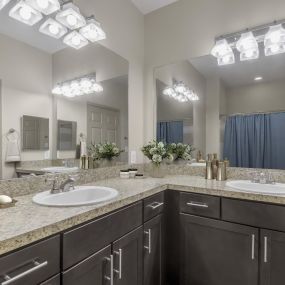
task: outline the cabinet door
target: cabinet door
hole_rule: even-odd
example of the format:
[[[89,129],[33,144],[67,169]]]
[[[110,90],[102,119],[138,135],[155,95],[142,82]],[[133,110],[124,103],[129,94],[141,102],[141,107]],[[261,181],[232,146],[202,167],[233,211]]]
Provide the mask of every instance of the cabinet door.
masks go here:
[[[88,258],[71,268],[67,270],[63,273],[62,285],[77,285],[81,284],[88,285],[109,285],[110,283],[112,271],[111,258],[111,246],[109,246],[104,249],[94,254]]]
[[[260,275],[260,285],[277,285],[284,284],[285,276],[284,263],[285,265],[285,233],[267,230],[261,230],[261,253],[260,262],[261,266]]]
[[[163,220],[162,215],[158,215],[158,216],[152,219],[144,224],[144,281],[144,285],[162,285],[162,278],[163,260],[162,255],[163,251],[162,249],[163,241],[162,243],[163,229]]]
[[[142,226],[113,243],[114,267],[114,285],[142,285],[142,281],[143,251],[143,231]]]
[[[182,240],[181,244],[182,268],[182,284],[189,285],[258,285],[258,230],[254,228],[211,219],[181,214],[181,236]]]

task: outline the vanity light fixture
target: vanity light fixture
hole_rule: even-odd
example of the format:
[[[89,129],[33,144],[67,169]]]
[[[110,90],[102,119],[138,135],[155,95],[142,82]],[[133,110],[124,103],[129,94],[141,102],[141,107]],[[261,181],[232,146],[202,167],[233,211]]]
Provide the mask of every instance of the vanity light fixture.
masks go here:
[[[255,81],[259,81],[263,80],[263,77],[259,76],[258,76],[254,78]]]
[[[163,94],[172,98],[182,103],[187,102],[194,101],[198,101],[199,99],[198,95],[186,85],[182,82],[177,82],[172,86],[168,86],[163,90]]]
[[[67,34],[64,38],[63,42],[67,45],[76,49],[79,49],[89,44],[88,40],[81,35],[81,34],[76,31],[72,31],[71,33]]]
[[[232,49],[226,39],[222,39],[217,41],[211,52],[212,55],[217,58],[218,64],[219,65],[227,65],[235,63],[235,57]]]
[[[84,17],[81,14],[79,8],[72,3],[66,3],[68,4],[64,4],[61,11],[57,13],[56,18],[56,20],[71,30],[79,29],[80,28],[86,25],[86,21]]]
[[[68,29],[53,19],[52,18],[48,18],[41,26],[39,30],[42,33],[57,39],[61,38],[61,37],[67,33]]]
[[[58,0],[26,0],[29,5],[40,12],[45,15],[49,15],[59,10],[60,10],[60,4]]]
[[[6,6],[11,0],[0,0],[0,10]]]
[[[9,12],[9,16],[21,22],[31,26],[35,24],[40,21],[43,17],[41,13],[26,3],[26,1],[22,0],[20,0]]]
[[[240,53],[240,60],[243,61],[251,60],[256,59],[259,57],[259,50],[258,43],[252,32],[245,32],[247,33],[243,33],[238,41],[237,40],[236,47],[237,49]]]
[[[281,24],[277,24],[279,25],[270,26],[269,30],[265,36],[264,41],[265,51],[265,55],[268,56],[283,53],[285,52],[285,30]]]
[[[87,18],[87,22],[86,26],[82,27],[79,32],[83,36],[91,42],[95,42],[101,40],[106,39],[106,35],[102,28],[100,23],[99,22],[95,20],[94,16],[90,16],[92,17]]]
[[[62,95],[66,97],[72,98],[78,96],[87,95],[85,94],[99,93],[103,92],[103,88],[100,84],[96,82],[96,78],[95,74],[91,74],[80,78],[78,78],[61,83],[57,84],[53,90],[52,89],[52,94],[57,95]]]

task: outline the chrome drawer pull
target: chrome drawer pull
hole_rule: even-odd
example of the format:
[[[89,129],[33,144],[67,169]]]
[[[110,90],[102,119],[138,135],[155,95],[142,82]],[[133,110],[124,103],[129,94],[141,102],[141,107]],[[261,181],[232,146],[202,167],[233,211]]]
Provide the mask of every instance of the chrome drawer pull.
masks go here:
[[[164,205],[164,203],[163,202],[159,203],[161,202],[154,202],[154,203],[147,206],[148,207],[149,207],[153,210],[154,210]]]
[[[255,236],[256,235],[252,234],[252,246],[251,257],[253,261],[255,258]]]
[[[110,285],[113,285],[114,281],[113,283],[114,279],[113,277],[114,265],[114,259],[113,255],[110,255],[110,258],[106,257],[105,260],[108,260],[106,261],[110,262],[110,276],[104,276],[105,279],[109,281],[110,281]]]
[[[144,232],[147,236],[148,234],[148,246],[144,246],[145,249],[147,249],[149,254],[151,254],[152,249],[151,240],[151,229],[148,229],[148,230]]]
[[[114,253],[119,256],[119,270],[113,270],[119,275],[119,279],[122,279],[122,249],[119,249],[119,251],[115,251]]]
[[[209,207],[208,204],[204,203],[194,202],[190,201],[192,202],[188,202],[187,205],[192,207],[196,207],[207,208]]]
[[[268,239],[265,235],[264,240],[264,263],[267,263],[268,261]]]
[[[3,282],[2,281],[1,285],[7,285],[11,284],[16,281],[38,270],[48,265],[48,261],[46,261],[42,263],[36,262],[38,261],[33,261],[34,265],[35,266],[30,269],[26,270],[26,271],[19,274],[14,277],[10,277],[9,275],[5,275],[4,278],[7,280]]]

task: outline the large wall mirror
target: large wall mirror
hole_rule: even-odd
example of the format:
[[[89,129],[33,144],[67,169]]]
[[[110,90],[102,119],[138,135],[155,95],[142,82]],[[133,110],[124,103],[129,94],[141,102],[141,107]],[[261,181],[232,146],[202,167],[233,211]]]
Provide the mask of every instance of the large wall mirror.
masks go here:
[[[217,153],[220,159],[228,159],[231,166],[236,167],[278,169],[285,169],[285,151],[284,147],[285,135],[283,129],[285,125],[285,54],[273,56],[267,56],[261,55],[259,59],[244,62],[238,61],[234,64],[219,67],[215,58],[210,55],[191,59],[160,67],[155,70],[155,76],[157,88],[157,138],[169,142],[175,141],[190,142],[197,150],[201,150],[205,159],[207,153]],[[176,82],[182,82],[197,93],[200,101],[190,101],[182,102],[167,92],[167,88],[175,86]],[[164,131],[166,123],[168,132]]]
[[[2,113],[1,127],[2,131],[2,156],[0,176],[4,180],[32,174],[39,175],[59,169],[68,171],[79,167],[80,142],[85,141],[87,152],[90,145],[108,142],[116,144],[122,152],[114,163],[124,163],[128,161],[128,74],[129,64],[126,60],[112,51],[97,43],[93,43],[77,50],[66,46],[60,41],[39,33],[36,29],[31,28],[11,19],[1,11],[0,28],[0,70]],[[54,88],[60,86],[63,94],[56,93]],[[85,94],[79,96],[80,91]]]

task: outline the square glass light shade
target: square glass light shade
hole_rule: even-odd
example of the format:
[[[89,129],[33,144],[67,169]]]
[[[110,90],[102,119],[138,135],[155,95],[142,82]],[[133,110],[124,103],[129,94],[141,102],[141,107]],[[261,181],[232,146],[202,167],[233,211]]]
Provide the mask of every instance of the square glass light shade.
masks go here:
[[[265,55],[268,56],[283,53],[285,52],[285,30],[281,24],[277,25],[271,26],[268,32],[265,36],[264,41],[265,51]]]
[[[0,0],[0,10],[6,6],[11,0]]]
[[[67,33],[68,29],[53,19],[51,18],[49,18],[42,24],[39,30],[42,33],[55,38],[58,39],[60,38]]]
[[[106,39],[106,35],[101,26],[99,22],[98,22],[94,19],[90,19],[89,21],[88,19],[87,25],[81,28],[79,32],[82,35],[91,42],[95,42],[101,40]]]
[[[219,67],[220,66],[234,64],[235,62],[235,57],[233,52],[226,54],[223,56],[217,58],[218,62]]]
[[[60,4],[58,0],[26,0],[28,5],[32,6],[32,7],[45,15],[49,15],[59,10],[60,10]]]
[[[33,8],[25,2],[23,1],[19,1],[9,12],[9,16],[21,22],[31,26],[35,24],[40,21],[43,17],[41,13]]]
[[[68,28],[72,30],[74,30],[82,27],[86,25],[86,21],[84,17],[82,16],[78,7],[71,3],[69,3],[63,6],[63,10],[57,13],[56,18],[56,20]]]
[[[211,54],[215,57],[217,58],[222,57],[229,54],[229,53],[233,53],[233,51],[231,47],[228,43],[226,39],[221,39],[223,40],[218,40],[215,45],[211,51]]]
[[[240,52],[240,60],[243,61],[249,60],[256,59],[259,57],[259,50],[258,43],[252,32],[248,32],[242,34],[236,45],[237,50]]]
[[[76,49],[79,49],[85,46],[89,43],[87,39],[84,38],[81,34],[76,31],[74,31],[65,36],[63,42],[67,45],[72,47]]]

